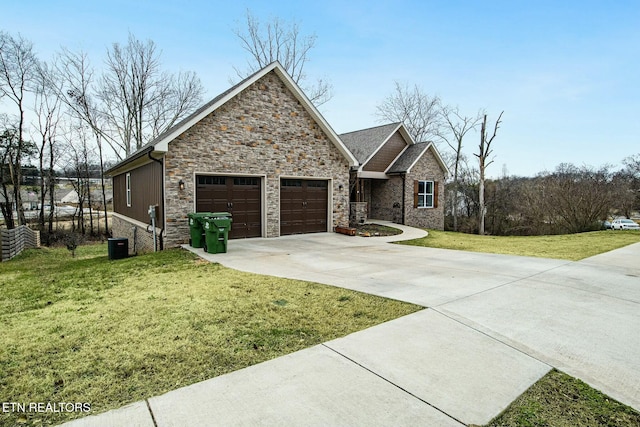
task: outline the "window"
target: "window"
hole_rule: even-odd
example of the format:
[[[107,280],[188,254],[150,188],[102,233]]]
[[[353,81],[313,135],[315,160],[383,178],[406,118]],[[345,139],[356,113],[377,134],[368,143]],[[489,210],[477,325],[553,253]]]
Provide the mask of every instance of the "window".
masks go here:
[[[239,178],[234,178],[234,185],[243,186],[243,185],[250,186],[255,186],[259,184],[258,179],[259,178],[245,177],[237,177]]]
[[[127,173],[125,178],[126,182],[126,199],[127,207],[131,207],[131,178],[130,173]]]
[[[281,185],[283,187],[302,187],[302,180],[294,179],[283,179]]]
[[[417,202],[417,208],[434,208],[434,181],[418,181]]]
[[[226,185],[226,177],[212,176],[197,176],[198,185]]]
[[[328,184],[327,181],[321,180],[317,181],[313,180],[309,180],[308,182],[307,180],[307,187],[322,188],[327,188]]]

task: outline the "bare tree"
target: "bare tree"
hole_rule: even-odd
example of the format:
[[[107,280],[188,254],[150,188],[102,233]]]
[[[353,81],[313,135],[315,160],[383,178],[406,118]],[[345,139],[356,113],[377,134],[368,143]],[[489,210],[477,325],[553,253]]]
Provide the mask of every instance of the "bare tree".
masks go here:
[[[381,121],[392,122],[402,122],[416,142],[422,142],[432,140],[441,134],[440,106],[441,102],[438,96],[432,97],[425,93],[421,88],[416,85],[411,89],[408,85],[395,82],[395,91],[376,107],[376,114]]]
[[[201,82],[194,72],[184,72],[173,74],[161,70],[160,55],[153,40],[142,42],[130,34],[127,45],[123,46],[115,42],[107,53],[106,68],[96,94],[101,102],[100,111],[104,118],[113,144],[117,144],[126,156],[163,132],[190,113],[201,104],[203,89]],[[118,150],[116,154],[120,159],[123,153]]]
[[[615,201],[613,207],[617,214],[621,214],[628,218],[632,217],[632,213],[638,206],[638,180],[628,169],[624,169],[617,172],[612,175],[612,191],[615,195]]]
[[[557,223],[560,232],[574,233],[593,230],[600,219],[605,219],[613,206],[616,195],[612,183],[612,176],[609,166],[604,166],[599,169],[584,166],[579,168],[571,164],[560,164],[554,172],[543,177],[544,193],[543,201],[549,214],[548,221]]]
[[[29,143],[24,140],[25,128],[25,96],[30,91],[37,74],[38,66],[32,43],[20,36],[13,37],[4,31],[0,31],[0,98],[6,97],[15,104],[17,111],[17,144],[14,148],[11,158],[13,162],[10,166],[10,174],[19,225],[27,224],[21,195],[22,165]]]
[[[73,226],[72,231],[76,231],[83,235],[86,235],[85,212],[85,207],[88,207],[90,222],[90,233],[93,234],[93,225],[90,186],[90,175],[89,166],[93,159],[89,133],[91,132],[88,126],[78,118],[74,118],[71,122],[67,123],[68,127],[64,133],[65,145],[65,174],[74,178],[71,182],[72,186],[78,197],[78,206],[72,222]]]
[[[239,38],[242,48],[250,54],[250,58],[247,62],[247,67],[244,71],[234,67],[238,77],[244,78],[275,61],[279,61],[297,84],[301,86],[310,100],[317,106],[325,103],[331,99],[331,86],[326,80],[318,79],[314,85],[307,85],[307,77],[305,73],[305,66],[309,61],[309,52],[315,45],[316,35],[303,36],[300,32],[300,28],[296,22],[290,23],[284,22],[278,18],[274,18],[263,24],[247,9],[246,16],[246,28],[236,28],[233,33]]]
[[[623,163],[628,171],[635,176],[639,178],[640,178],[640,154],[630,156],[626,157],[623,161]]]
[[[14,198],[13,191],[10,187],[12,181],[11,174],[12,176],[13,153],[17,144],[17,130],[7,125],[7,119],[6,115],[1,115],[3,124],[0,133],[0,190],[2,194],[2,201],[0,201],[0,209],[4,218],[7,229],[11,229],[15,228],[15,222],[13,212],[13,206]]]
[[[40,178],[40,201],[39,222],[41,230],[45,230],[45,208],[47,197],[49,197],[48,230],[47,239],[52,235],[55,201],[54,193],[55,185],[55,175],[54,168],[56,164],[57,154],[56,135],[61,113],[61,100],[59,96],[60,91],[53,88],[51,84],[60,84],[57,80],[51,76],[51,70],[46,63],[42,63],[39,68],[35,89],[34,111],[36,115],[37,122],[35,127],[38,134],[39,143],[37,144]]]
[[[640,153],[632,156],[627,157],[622,161],[626,168],[620,173],[627,177],[630,189],[629,189],[633,196],[629,211],[633,210],[640,211]]]
[[[486,169],[494,160],[489,158],[493,152],[491,145],[497,135],[497,131],[501,122],[504,111],[500,113],[500,114],[494,125],[493,133],[490,137],[487,130],[487,114],[484,113],[481,128],[481,135],[478,153],[474,155],[479,159],[479,186],[478,190],[479,210],[479,222],[478,233],[481,235],[485,234],[485,217],[486,213],[485,200],[485,173]]]
[[[458,189],[460,197],[458,205],[459,213],[459,222],[458,220],[459,231],[470,233],[477,232],[478,203],[478,171],[468,160],[466,156],[462,156],[459,168],[458,185]],[[464,224],[461,224],[460,217],[465,217]]]
[[[458,230],[457,219],[458,197],[459,193],[458,188],[458,182],[460,163],[463,156],[462,150],[463,146],[463,140],[467,133],[477,128],[477,126],[481,119],[481,115],[471,116],[465,116],[461,114],[458,107],[452,107],[444,106],[441,110],[441,115],[443,124],[438,135],[454,152],[453,163],[454,174],[453,178],[452,205],[453,227],[454,232]]]
[[[56,63],[54,77],[59,83],[51,82],[50,87],[58,89],[59,95],[67,107],[72,117],[76,118],[89,127],[95,140],[99,160],[101,185],[102,201],[101,205],[104,209],[105,227],[105,234],[109,235],[109,227],[106,194],[106,186],[104,176],[105,164],[104,140],[117,153],[122,146],[108,134],[104,131],[105,125],[104,117],[101,113],[93,95],[94,87],[94,72],[88,61],[86,54],[82,52],[76,53],[63,49],[59,55]]]

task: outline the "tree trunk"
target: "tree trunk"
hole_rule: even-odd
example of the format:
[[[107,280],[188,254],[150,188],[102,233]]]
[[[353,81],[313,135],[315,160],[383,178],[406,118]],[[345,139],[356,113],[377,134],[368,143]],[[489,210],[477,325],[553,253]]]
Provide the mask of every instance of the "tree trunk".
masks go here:
[[[457,232],[458,230],[458,217],[457,219],[458,213],[458,192],[459,190],[458,173],[460,156],[458,151],[456,156],[456,160],[454,168],[454,181],[453,204],[452,208],[453,220],[453,230]]]
[[[38,217],[39,225],[39,229],[44,232],[45,226],[45,220],[44,209],[46,197],[47,186],[46,186],[44,170],[44,150],[46,143],[46,139],[43,137],[42,144],[39,151],[39,162],[40,184],[40,202],[39,219]]]
[[[50,209],[48,219],[48,233],[50,237],[53,230],[53,222],[55,211],[55,175],[54,171],[55,157],[53,143],[53,139],[50,137],[49,142],[50,153],[49,162],[48,179],[49,191]]]
[[[479,192],[479,232],[478,230],[479,235],[485,235],[485,215],[486,211],[485,202],[485,186],[484,169],[484,165],[481,161],[480,169]]]
[[[22,175],[21,160],[22,162],[22,152],[24,149],[23,133],[24,119],[24,111],[22,105],[22,101],[19,104],[20,115],[18,131],[18,146],[15,159],[14,172],[15,177],[14,184],[14,192],[16,204],[16,209],[18,220],[18,225],[26,225],[26,219],[21,195]]]
[[[108,218],[107,214],[108,210],[107,209],[107,203],[105,183],[104,176],[104,162],[102,148],[102,144],[99,135],[96,135],[99,154],[100,160],[100,177],[101,181],[102,201],[104,210],[105,228],[105,234],[108,238],[109,234]]]
[[[94,229],[94,225],[92,211],[92,201],[90,183],[90,178],[87,178],[86,184],[87,198],[87,202],[89,214],[90,226],[90,234],[91,236],[95,235]],[[87,170],[87,174],[88,176],[88,172]]]
[[[12,203],[9,201],[1,203],[0,204],[0,209],[5,220],[5,225],[7,229],[11,229],[15,228],[15,224],[13,216],[13,210]],[[9,200],[9,198],[5,199]]]

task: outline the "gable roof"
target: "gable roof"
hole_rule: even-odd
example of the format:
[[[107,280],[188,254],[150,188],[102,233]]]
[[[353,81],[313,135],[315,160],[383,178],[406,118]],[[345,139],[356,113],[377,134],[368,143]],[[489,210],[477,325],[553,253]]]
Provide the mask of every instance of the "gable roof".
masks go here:
[[[358,173],[361,173],[366,165],[385,145],[396,133],[399,133],[407,145],[400,153],[386,168],[385,173],[388,172],[389,167],[399,159],[405,150],[415,144],[415,142],[402,122],[398,122],[343,134],[339,135],[345,144],[354,154],[360,163]]]
[[[354,155],[360,164],[361,169],[396,132],[400,132],[407,143],[407,147],[402,152],[392,163],[384,173],[388,174],[408,173],[427,150],[431,149],[437,161],[445,173],[449,175],[449,171],[436,146],[431,142],[424,142],[416,143],[410,135],[402,123],[393,123],[342,134],[340,136],[344,144]]]
[[[390,167],[386,173],[388,174],[409,173],[413,167],[424,154],[430,149],[442,169],[445,173],[445,176],[449,174],[448,168],[439,153],[436,146],[431,142],[420,142],[408,147]]]
[[[359,163],[364,164],[388,139],[402,125],[399,123],[393,123],[384,125],[342,134],[339,135],[342,141],[357,159]]]
[[[429,144],[423,142],[421,143],[417,143],[411,146],[409,146],[389,168],[386,172],[390,174],[397,173],[409,172],[411,168],[424,153],[427,149]]]
[[[154,151],[163,153],[167,151],[169,142],[171,141],[242,92],[270,72],[274,72],[282,81],[336,147],[348,161],[350,166],[354,166],[358,164],[356,159],[320,113],[289,75],[281,64],[276,61],[251,75],[214,98],[187,117],[133,153],[106,172],[109,176],[122,169],[129,163]]]

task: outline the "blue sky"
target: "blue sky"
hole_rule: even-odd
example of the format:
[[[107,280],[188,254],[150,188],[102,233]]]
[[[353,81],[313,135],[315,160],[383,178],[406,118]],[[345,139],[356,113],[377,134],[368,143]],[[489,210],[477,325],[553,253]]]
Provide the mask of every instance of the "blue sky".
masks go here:
[[[33,42],[41,58],[48,59],[60,46],[88,51],[95,65],[99,66],[110,43],[126,41],[129,31],[140,39],[153,39],[162,51],[162,63],[171,70],[196,70],[207,90],[206,98],[211,98],[228,88],[234,65],[242,69],[247,58],[232,30],[242,25],[246,9],[264,21],[272,17],[298,22],[303,33],[317,35],[316,47],[310,52],[311,62],[306,66],[309,77],[322,77],[332,82],[334,97],[320,109],[336,132],[341,133],[381,124],[375,115],[376,106],[392,93],[395,81],[418,86],[470,115],[484,108],[492,119],[504,109],[503,124],[494,143],[495,161],[488,172],[492,177],[501,175],[504,165],[510,174],[530,176],[563,162],[596,166],[607,163],[618,166],[623,158],[640,152],[640,1],[582,1],[349,1],[297,2],[227,1],[36,1],[24,0],[7,2],[0,6],[0,28],[15,35],[19,32]],[[477,149],[478,133],[468,137],[464,149],[469,156]]]

